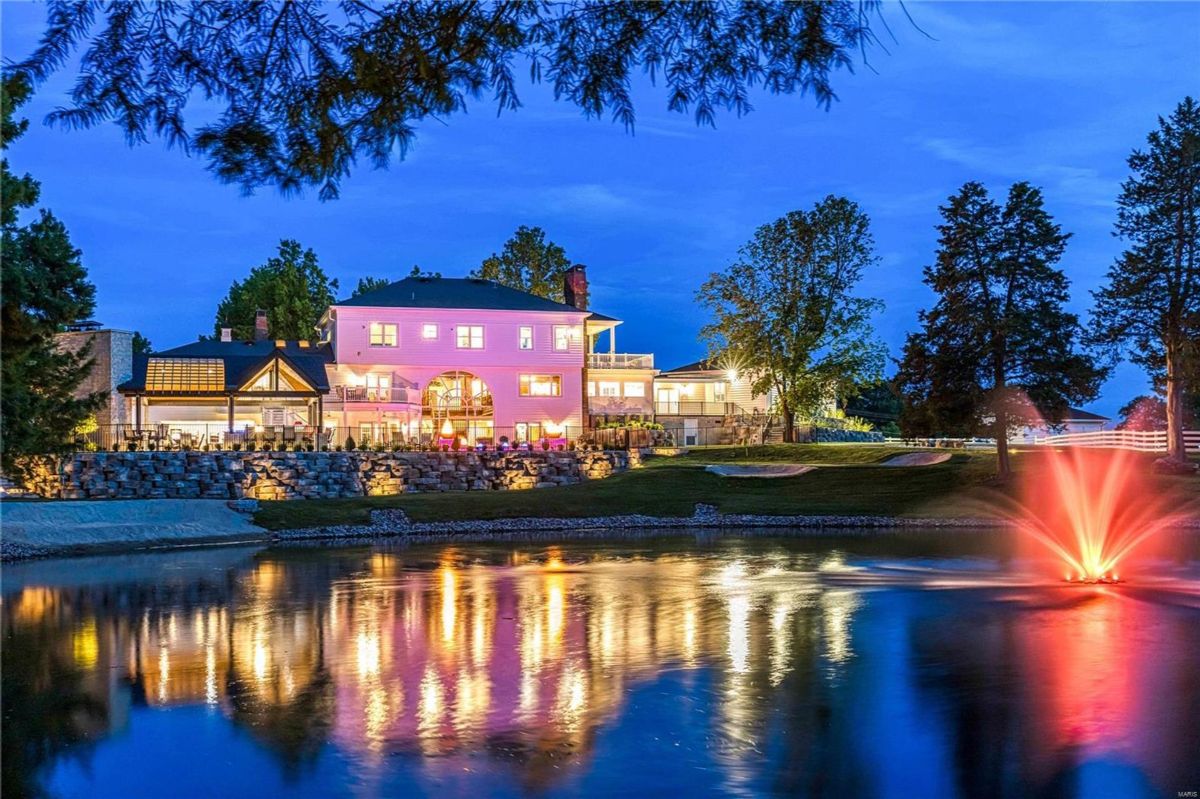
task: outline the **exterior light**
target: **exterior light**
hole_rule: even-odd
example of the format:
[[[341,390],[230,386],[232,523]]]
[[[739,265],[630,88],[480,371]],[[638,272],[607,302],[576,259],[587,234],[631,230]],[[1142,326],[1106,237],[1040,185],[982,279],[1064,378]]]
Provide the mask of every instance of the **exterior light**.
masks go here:
[[[731,382],[736,382],[738,375],[736,369],[729,369],[726,373],[727,379]]]
[[[446,419],[440,429],[440,434],[444,437],[451,437],[454,433],[454,429],[453,425],[449,419]]]
[[[563,428],[560,424],[550,421],[545,421],[543,424],[543,429],[546,434],[550,436],[557,436],[561,435]]]

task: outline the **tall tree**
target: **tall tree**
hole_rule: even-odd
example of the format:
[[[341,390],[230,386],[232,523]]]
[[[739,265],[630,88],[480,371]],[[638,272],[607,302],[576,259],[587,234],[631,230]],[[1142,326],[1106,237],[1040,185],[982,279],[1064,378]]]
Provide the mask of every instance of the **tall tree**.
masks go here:
[[[379,278],[368,276],[359,279],[351,297],[356,297],[387,286],[394,282],[384,278]]]
[[[520,226],[504,246],[500,255],[494,253],[483,261],[480,267],[471,276],[490,280],[560,302],[564,302],[563,285],[563,274],[571,265],[563,248],[546,239],[545,231],[539,227]]]
[[[0,397],[0,470],[11,476],[23,475],[22,456],[60,452],[67,446],[70,432],[105,402],[105,392],[74,396],[93,364],[88,346],[74,354],[56,347],[55,336],[65,325],[88,318],[94,309],[94,286],[87,280],[80,251],[73,246],[63,223],[43,208],[29,224],[20,225],[20,211],[34,208],[39,196],[39,184],[28,175],[15,176],[5,157],[0,165],[0,223],[2,230],[0,269]],[[30,85],[20,77],[5,77],[0,88],[0,148],[5,149],[26,130],[27,121],[14,119],[13,113],[30,95]]]
[[[877,263],[868,217],[849,199],[829,195],[809,211],[797,210],[757,229],[752,240],[739,250],[740,258],[723,272],[711,274],[698,292],[697,299],[713,313],[713,319],[701,332],[714,356],[719,354],[754,376],[753,390],[761,395],[773,391],[783,423],[785,440],[794,442],[796,415],[814,413],[832,398],[853,390],[855,386],[881,379],[885,348],[873,335],[869,317],[883,306],[879,300],[856,297],[853,292],[864,270]]]
[[[1183,435],[1184,395],[1188,383],[1200,387],[1200,105],[1189,96],[1147,137],[1148,150],[1135,150],[1127,161],[1132,174],[1122,185],[1114,234],[1129,244],[1109,270],[1105,287],[1096,292],[1090,332],[1092,340],[1115,354],[1124,352],[1131,360],[1146,369],[1165,394],[1168,440],[1168,461],[1186,464]]]
[[[988,430],[996,439],[1000,475],[1011,474],[1008,440],[1009,429],[1039,415],[1051,424],[1061,421],[1070,404],[1093,397],[1105,372],[1076,347],[1082,331],[1077,316],[1064,310],[1070,283],[1057,266],[1069,238],[1044,208],[1042,192],[1024,181],[1012,185],[1003,209],[992,200],[982,184],[970,181],[941,208],[940,242],[934,264],[924,269],[924,281],[939,297],[932,309],[921,312],[922,329],[908,336],[897,380],[906,398],[901,424],[909,434],[937,432],[970,436]]]
[[[153,351],[152,344],[150,340],[139,331],[135,331],[132,338],[131,346],[133,354],[138,355],[150,355]]]
[[[49,118],[70,128],[117,121],[132,144],[157,133],[171,144],[203,153],[218,178],[251,189],[272,184],[287,192],[310,185],[329,198],[359,158],[380,167],[406,152],[422,119],[443,119],[482,95],[494,96],[501,112],[519,109],[516,74],[523,69],[534,81],[551,80],[555,98],[580,107],[588,118],[610,115],[630,129],[634,125],[633,82],[641,72],[664,83],[670,111],[693,114],[698,124],[712,125],[721,107],[740,116],[751,111],[750,90],[760,87],[777,94],[809,93],[826,109],[835,97],[831,77],[876,43],[872,28],[881,7],[877,0],[828,0],[800,3],[729,2],[614,3],[591,0],[564,2],[386,2],[379,0],[262,0],[258,2],[106,3],[49,0],[46,30],[35,52],[15,68],[37,82],[78,59],[80,74],[67,105]],[[221,113],[215,122],[189,127],[184,111],[194,94],[216,104]]]
[[[250,340],[254,337],[256,312],[260,309],[267,312],[269,337],[277,339],[308,339],[313,337],[318,321],[335,299],[338,282],[328,278],[320,266],[316,254],[310,249],[303,249],[295,240],[281,240],[277,255],[251,271],[244,281],[235,281],[217,309],[213,332],[218,335],[223,327],[232,328],[234,338]]]

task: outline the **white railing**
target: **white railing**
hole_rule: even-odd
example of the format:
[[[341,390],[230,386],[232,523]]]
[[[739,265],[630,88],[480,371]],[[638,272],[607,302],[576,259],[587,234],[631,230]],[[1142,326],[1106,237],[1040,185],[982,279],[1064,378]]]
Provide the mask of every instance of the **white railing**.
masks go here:
[[[1145,431],[1107,430],[1034,437],[1033,442],[1038,445],[1116,448],[1148,452],[1167,452],[1167,431]],[[1183,431],[1185,449],[1190,452],[1200,452],[1200,430]]]
[[[601,353],[590,353],[588,357],[588,367],[596,369],[654,369],[654,354]]]
[[[333,386],[332,393],[334,402],[387,404],[391,403],[412,404],[420,401],[420,393],[414,389],[398,386],[388,387],[342,386]]]

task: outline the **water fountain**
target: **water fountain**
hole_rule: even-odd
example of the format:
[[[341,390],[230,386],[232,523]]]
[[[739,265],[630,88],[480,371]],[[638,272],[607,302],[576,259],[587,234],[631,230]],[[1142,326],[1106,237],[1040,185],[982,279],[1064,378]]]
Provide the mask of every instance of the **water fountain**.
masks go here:
[[[1065,567],[1064,578],[1069,582],[1089,584],[1119,584],[1135,556],[1145,554],[1158,534],[1178,523],[1181,510],[1149,482],[1151,478],[1136,452],[1078,448],[1048,449],[1035,456],[1037,463],[1024,474],[1019,498],[1009,509],[1009,515],[1021,531],[1044,551],[1052,554]]]

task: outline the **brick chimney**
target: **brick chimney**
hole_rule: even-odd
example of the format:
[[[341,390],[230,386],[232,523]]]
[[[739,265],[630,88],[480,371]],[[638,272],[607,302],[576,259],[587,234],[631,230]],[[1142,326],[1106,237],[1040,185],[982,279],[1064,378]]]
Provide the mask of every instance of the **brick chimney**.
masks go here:
[[[564,271],[564,295],[566,304],[571,305],[581,310],[588,310],[589,299],[588,282],[586,274],[586,265],[577,264]]]
[[[267,312],[261,308],[256,311],[254,338],[255,341],[262,341],[268,339],[268,323]]]

